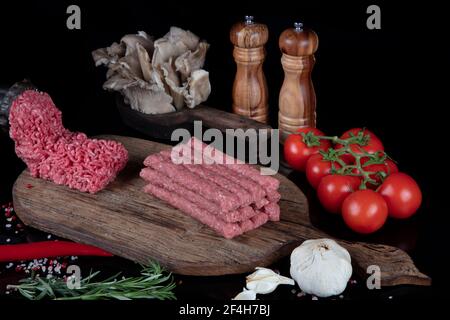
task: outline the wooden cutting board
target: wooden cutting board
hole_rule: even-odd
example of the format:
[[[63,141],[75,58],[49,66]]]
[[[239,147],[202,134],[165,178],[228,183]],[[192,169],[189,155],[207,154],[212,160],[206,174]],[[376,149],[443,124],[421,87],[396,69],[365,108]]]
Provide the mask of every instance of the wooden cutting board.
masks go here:
[[[304,195],[295,184],[282,175],[275,176],[280,180],[281,206],[281,221],[268,223],[257,229],[231,240],[224,239],[216,234],[212,230],[174,208],[142,191],[145,182],[139,176],[144,158],[148,155],[170,147],[162,144],[129,137],[111,136],[101,137],[122,142],[129,151],[130,159],[126,167],[106,189],[94,195],[83,193],[39,179],[32,178],[26,169],[18,178],[13,189],[13,196],[16,212],[25,224],[65,238],[99,247],[119,256],[143,263],[153,258],[173,272],[188,275],[222,275],[249,272],[258,266],[266,266],[287,255],[306,239],[330,237],[311,225],[308,213],[308,204]],[[368,265],[379,265],[382,273],[382,285],[408,284],[429,285],[431,279],[418,271],[410,257],[400,249],[383,245],[339,241],[351,254],[355,270],[364,276]]]

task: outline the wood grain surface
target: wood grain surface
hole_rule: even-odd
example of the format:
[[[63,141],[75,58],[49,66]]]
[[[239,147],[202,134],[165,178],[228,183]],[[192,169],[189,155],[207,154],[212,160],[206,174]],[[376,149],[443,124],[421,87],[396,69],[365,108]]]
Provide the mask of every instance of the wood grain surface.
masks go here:
[[[257,229],[231,240],[224,239],[207,227],[163,202],[141,191],[145,183],[139,176],[139,172],[143,166],[142,162],[147,155],[170,147],[162,144],[129,137],[111,136],[101,136],[122,142],[130,153],[130,161],[114,182],[102,191],[94,195],[83,193],[39,179],[32,178],[26,169],[18,178],[13,189],[13,196],[16,212],[25,224],[65,238],[99,247],[112,253],[144,264],[150,259],[154,259],[175,273],[190,275],[222,275],[249,272],[258,266],[266,266],[287,255],[297,246],[307,239],[329,237],[324,233],[312,226],[308,214],[308,204],[304,195],[295,184],[282,175],[276,175],[281,183],[280,187],[281,199],[281,221],[268,223]],[[363,276],[368,266],[377,265],[381,268],[381,285],[411,284],[429,285],[431,280],[425,275],[419,272],[409,256],[402,250],[384,245],[380,245],[339,241],[351,254],[355,270]]]
[[[311,73],[315,63],[315,59],[314,54],[318,48],[318,38],[315,32],[311,30],[298,30],[294,28],[288,28],[279,36],[279,46],[282,53],[281,62],[285,75],[282,87],[279,96],[279,114],[278,119],[281,139],[283,143],[288,135],[294,132],[299,128],[304,127],[316,127],[316,97],[313,84],[311,78]]]
[[[246,117],[203,105],[199,105],[193,109],[186,108],[173,113],[152,115],[142,113],[132,109],[126,104],[121,96],[117,94],[116,101],[117,107],[122,119],[126,125],[148,136],[160,139],[170,139],[173,131],[178,128],[192,129],[194,121],[202,121],[202,125],[206,128],[214,128],[219,130],[225,134],[227,129],[243,129],[244,131],[251,128],[257,130],[262,129],[271,130],[270,126]]]
[[[268,123],[268,89],[262,66],[265,58],[265,51],[264,46],[268,40],[268,29],[266,25],[252,22],[238,22],[231,27],[230,34],[230,41],[234,45],[233,56],[236,63],[236,73],[232,90],[232,108],[234,113],[264,123]]]

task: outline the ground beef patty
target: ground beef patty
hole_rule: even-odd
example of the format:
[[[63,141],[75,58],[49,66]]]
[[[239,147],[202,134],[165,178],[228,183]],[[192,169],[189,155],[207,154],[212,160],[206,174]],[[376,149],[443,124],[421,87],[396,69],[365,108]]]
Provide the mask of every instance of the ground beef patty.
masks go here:
[[[95,193],[101,190],[116,177],[117,173],[126,165],[128,158],[128,152],[121,143],[107,140],[89,139],[84,133],[72,132],[63,127],[61,113],[56,107],[48,94],[29,90],[24,92],[12,103],[9,116],[10,130],[10,137],[14,140],[16,153],[26,164],[32,176],[50,180],[57,184],[64,185],[84,192]]]

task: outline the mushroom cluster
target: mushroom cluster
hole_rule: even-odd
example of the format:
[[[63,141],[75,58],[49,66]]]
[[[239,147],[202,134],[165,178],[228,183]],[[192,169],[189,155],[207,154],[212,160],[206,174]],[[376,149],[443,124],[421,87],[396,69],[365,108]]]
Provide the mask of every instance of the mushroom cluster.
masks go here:
[[[132,109],[148,114],[162,114],[176,111],[186,107],[193,108],[207,99],[211,91],[208,72],[202,69],[205,59],[209,44],[191,32],[175,27],[171,27],[169,32],[163,37],[155,41],[146,33],[141,31],[136,34],[125,35],[118,43],[114,42],[111,46],[93,51],[92,55],[96,66],[105,65],[108,69],[106,76],[107,80],[102,87],[107,90],[118,91],[123,95],[126,103],[130,105]]]

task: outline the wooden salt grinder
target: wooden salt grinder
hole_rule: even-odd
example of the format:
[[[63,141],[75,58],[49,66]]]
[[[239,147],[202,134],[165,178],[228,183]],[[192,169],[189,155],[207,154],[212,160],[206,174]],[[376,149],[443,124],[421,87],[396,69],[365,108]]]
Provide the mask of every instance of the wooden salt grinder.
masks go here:
[[[282,54],[281,62],[285,73],[284,81],[280,91],[279,102],[279,125],[281,142],[284,142],[288,135],[294,132],[299,128],[304,127],[316,127],[316,98],[311,77],[311,72],[315,62],[314,54],[318,47],[318,38],[315,32],[311,30],[302,30],[302,23],[294,23],[295,28],[290,28],[286,30],[280,35],[279,44]]]
[[[268,90],[266,80],[262,69],[262,65],[265,57],[265,52],[264,45],[268,39],[268,29],[266,25],[253,22],[253,16],[245,16],[246,21],[237,23],[231,28],[230,35],[230,39],[234,46],[233,56],[237,65],[237,71],[233,86],[232,95],[233,103],[232,107],[234,113],[244,116],[263,123],[268,123]]]

